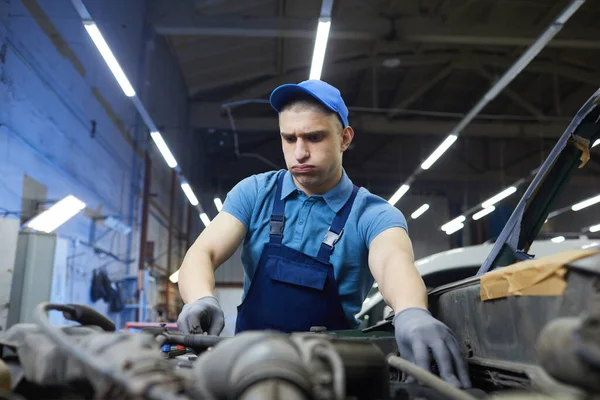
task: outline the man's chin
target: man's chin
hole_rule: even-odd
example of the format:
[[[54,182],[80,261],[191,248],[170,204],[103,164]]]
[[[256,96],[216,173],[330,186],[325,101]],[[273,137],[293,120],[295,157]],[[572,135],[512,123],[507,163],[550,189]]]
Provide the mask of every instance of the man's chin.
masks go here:
[[[292,172],[292,174],[297,182],[304,186],[308,188],[312,186],[317,186],[320,181],[318,173],[315,171],[311,171],[309,172],[298,173],[296,172]]]

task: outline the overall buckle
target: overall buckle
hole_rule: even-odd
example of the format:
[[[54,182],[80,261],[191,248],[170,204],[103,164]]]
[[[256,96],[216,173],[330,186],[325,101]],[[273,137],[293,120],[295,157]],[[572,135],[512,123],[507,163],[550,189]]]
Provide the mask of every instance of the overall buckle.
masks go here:
[[[332,248],[333,248],[335,244],[339,241],[344,231],[343,228],[338,235],[337,233],[336,233],[330,230],[326,233],[323,243],[327,245]]]
[[[282,218],[280,219],[282,220],[278,220],[271,218],[270,223],[270,235],[278,235],[282,236],[284,231],[285,217],[283,216],[277,216]]]

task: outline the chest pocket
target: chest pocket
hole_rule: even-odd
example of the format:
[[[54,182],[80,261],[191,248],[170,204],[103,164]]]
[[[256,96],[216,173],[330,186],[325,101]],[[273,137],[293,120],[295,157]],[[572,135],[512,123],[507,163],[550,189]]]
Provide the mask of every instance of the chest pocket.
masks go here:
[[[265,264],[265,268],[271,279],[293,285],[319,290],[323,290],[327,277],[327,272],[322,268],[318,266],[312,266],[275,256],[270,256]]]

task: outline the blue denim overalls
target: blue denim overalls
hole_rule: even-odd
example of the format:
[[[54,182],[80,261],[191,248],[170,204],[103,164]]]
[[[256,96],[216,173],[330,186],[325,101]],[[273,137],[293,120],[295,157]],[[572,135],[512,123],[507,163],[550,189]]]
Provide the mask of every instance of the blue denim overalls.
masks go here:
[[[347,220],[359,188],[355,185],[349,199],[336,215],[320,247],[317,257],[310,256],[281,244],[285,220],[284,215],[285,201],[280,198],[285,173],[279,175],[270,223],[270,240],[265,245],[244,301],[238,308],[236,327],[236,333],[248,330],[261,330],[268,329],[287,332],[309,331],[312,326],[323,326],[330,330],[350,329],[350,325],[343,311],[335,278],[333,265],[328,262],[335,245],[343,234],[343,228]]]

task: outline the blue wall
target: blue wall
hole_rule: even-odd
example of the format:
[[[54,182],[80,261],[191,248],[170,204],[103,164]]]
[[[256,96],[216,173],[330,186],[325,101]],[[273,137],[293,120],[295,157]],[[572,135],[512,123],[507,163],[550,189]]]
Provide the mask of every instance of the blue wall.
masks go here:
[[[130,239],[118,233],[108,233],[97,245],[125,258],[137,258],[138,237],[141,206],[140,199],[143,165],[140,150],[145,148],[147,136],[146,128],[129,99],[123,93],[84,29],[80,19],[69,0],[36,1],[30,0],[12,0],[9,4],[0,0],[0,48],[6,44],[5,60],[0,62],[0,208],[16,211],[21,209],[23,176],[28,175],[48,188],[48,199],[57,199],[72,194],[84,201],[91,210],[101,207],[101,215],[119,215],[134,224],[134,232]],[[145,25],[146,2],[142,0],[113,1],[85,0],[84,2],[157,126],[164,126],[163,135],[184,171],[189,171],[192,157],[188,146],[187,111],[187,93],[179,70],[162,38],[156,38]],[[149,148],[152,159],[152,190],[155,206],[151,208],[149,239],[156,242],[155,256],[166,250],[166,220],[159,215],[168,213],[171,172],[152,144]],[[60,235],[88,241],[91,220],[81,213],[56,231]],[[92,268],[108,263],[92,253],[76,264],[83,285],[87,285]],[[176,192],[176,225],[184,231],[187,203],[178,186]],[[108,267],[113,277],[123,274],[126,265],[112,261]],[[156,262],[164,266],[167,257],[164,253]],[[91,135],[92,119],[96,122],[95,134]],[[107,229],[100,227],[98,234],[104,233]]]

